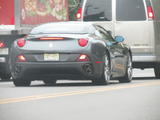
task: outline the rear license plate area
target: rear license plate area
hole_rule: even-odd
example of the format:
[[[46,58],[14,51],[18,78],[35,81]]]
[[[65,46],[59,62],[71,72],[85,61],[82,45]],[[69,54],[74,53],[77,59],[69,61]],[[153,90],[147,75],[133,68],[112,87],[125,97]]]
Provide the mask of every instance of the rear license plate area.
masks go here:
[[[8,55],[9,53],[9,49],[7,48],[0,48],[0,55]]]
[[[44,54],[44,61],[59,61],[60,58],[58,53],[56,54]]]

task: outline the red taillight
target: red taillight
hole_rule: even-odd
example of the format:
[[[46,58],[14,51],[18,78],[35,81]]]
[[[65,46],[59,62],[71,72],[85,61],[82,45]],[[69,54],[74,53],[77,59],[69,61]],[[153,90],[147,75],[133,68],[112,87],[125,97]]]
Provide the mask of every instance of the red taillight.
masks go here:
[[[21,38],[17,40],[17,44],[19,47],[23,47],[25,45],[26,41],[24,38]]]
[[[64,38],[62,37],[43,37],[38,39],[42,40],[64,40]]]
[[[17,62],[26,62],[26,57],[24,55],[21,55],[17,56]]]
[[[4,48],[6,46],[4,42],[0,41],[0,48]]]
[[[155,15],[154,17],[154,12],[151,6],[149,6],[147,7],[148,17],[150,19],[154,19]]]
[[[82,8],[80,8],[77,10],[76,17],[77,21],[79,19],[81,19],[82,15]]]
[[[82,38],[78,40],[78,42],[81,47],[85,47],[88,43],[88,39]]]
[[[78,58],[77,62],[78,61],[82,62],[85,61],[89,61],[89,59],[88,55],[84,54],[81,54]]]
[[[102,61],[95,61],[95,63],[99,64],[100,63],[105,63]]]

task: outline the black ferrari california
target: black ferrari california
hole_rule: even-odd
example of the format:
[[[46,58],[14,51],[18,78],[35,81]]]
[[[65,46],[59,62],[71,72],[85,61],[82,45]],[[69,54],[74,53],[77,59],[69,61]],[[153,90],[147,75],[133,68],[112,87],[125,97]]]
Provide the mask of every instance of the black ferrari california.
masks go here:
[[[13,80],[15,86],[29,86],[33,80],[43,80],[47,84],[55,84],[57,80],[61,79],[78,80],[91,80],[95,84],[108,84],[110,79],[116,79],[120,82],[130,82],[132,78],[132,57],[130,48],[125,44],[123,43],[124,39],[122,36],[117,36],[113,39],[110,33],[112,32],[106,30],[101,26],[97,25],[93,23],[83,22],[58,22],[56,23],[49,23],[43,24],[32,29],[30,33],[26,37],[15,40],[11,47],[9,63],[12,76]]]

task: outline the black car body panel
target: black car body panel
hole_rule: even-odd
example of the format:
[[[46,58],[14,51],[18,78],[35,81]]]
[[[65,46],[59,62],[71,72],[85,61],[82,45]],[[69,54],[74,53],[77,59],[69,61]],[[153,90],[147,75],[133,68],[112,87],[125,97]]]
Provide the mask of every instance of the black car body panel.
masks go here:
[[[99,37],[95,32],[98,31],[98,26],[93,25],[92,23],[72,22],[63,22],[61,23],[49,23],[52,27],[61,24],[61,25],[74,26],[76,29],[76,25],[86,28],[88,27],[88,33],[86,29],[85,33],[74,33],[67,31],[67,33],[56,33],[49,31],[52,33],[42,33],[43,30],[37,30],[42,28],[40,27],[34,29],[25,39],[26,41],[24,47],[19,47],[17,44],[17,40],[12,44],[10,58],[10,67],[13,79],[18,79],[23,78],[33,80],[50,78],[57,79],[96,79],[103,75],[104,59],[105,54],[109,55],[111,63],[111,74],[112,78],[124,76],[127,66],[128,54],[130,50],[128,46],[122,43],[118,43],[114,41],[114,40],[109,33],[106,33],[110,40]],[[58,55],[58,60],[45,60],[45,55]],[[79,45],[78,40],[82,38],[88,39],[88,43],[83,47]],[[25,63],[17,61],[17,55],[24,55],[26,59]],[[62,38],[64,40],[40,40],[40,38],[51,38],[49,37]],[[84,55],[88,55],[87,56],[89,60],[83,61],[78,61],[80,55]],[[45,25],[41,25],[46,29],[49,27],[45,27]],[[33,31],[36,31],[35,34]],[[112,45],[107,44],[111,43]],[[89,28],[92,27],[92,29]]]

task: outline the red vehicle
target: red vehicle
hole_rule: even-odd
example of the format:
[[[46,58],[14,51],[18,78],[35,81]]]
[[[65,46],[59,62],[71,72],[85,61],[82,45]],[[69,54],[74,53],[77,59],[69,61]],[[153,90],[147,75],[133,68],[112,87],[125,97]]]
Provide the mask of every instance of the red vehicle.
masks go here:
[[[30,30],[35,26],[42,23],[51,22],[56,21],[54,22],[63,21],[67,21],[69,20],[68,13],[68,4],[67,0],[18,0],[0,0],[0,78],[3,79],[9,79],[10,77],[10,72],[8,66],[8,57],[10,49],[11,43],[16,39],[24,36],[29,33]]]

